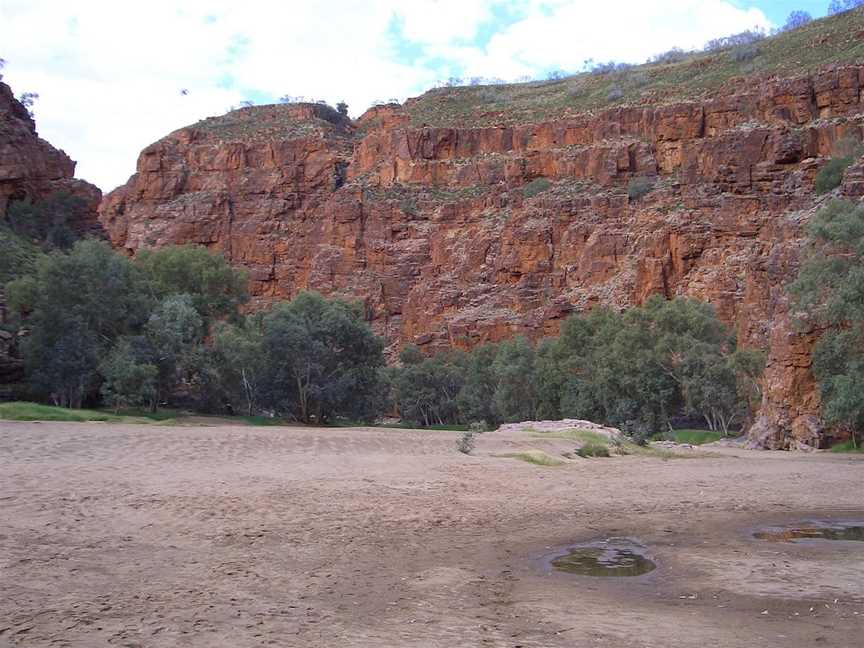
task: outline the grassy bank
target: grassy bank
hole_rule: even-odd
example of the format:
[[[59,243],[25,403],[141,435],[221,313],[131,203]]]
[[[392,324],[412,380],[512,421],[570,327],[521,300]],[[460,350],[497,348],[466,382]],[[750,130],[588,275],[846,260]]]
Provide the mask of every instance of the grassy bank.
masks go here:
[[[282,419],[262,416],[236,416],[230,417],[202,415],[171,409],[163,409],[156,412],[134,409],[118,411],[83,409],[76,410],[29,402],[0,403],[0,420],[21,421],[70,422],[91,422],[174,425],[233,425],[258,426],[281,426],[293,424]]]
[[[861,447],[861,445],[854,445],[852,441],[850,440],[845,442],[835,445],[830,448],[830,451],[836,453],[864,454],[864,448]]]

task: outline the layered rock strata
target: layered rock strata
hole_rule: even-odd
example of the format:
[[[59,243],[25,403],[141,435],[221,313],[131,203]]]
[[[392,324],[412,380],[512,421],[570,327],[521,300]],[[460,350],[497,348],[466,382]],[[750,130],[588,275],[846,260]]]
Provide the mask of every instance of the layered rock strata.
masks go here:
[[[565,316],[600,304],[619,307],[642,303],[651,294],[695,296],[709,301],[745,344],[768,349],[763,406],[752,436],[761,446],[783,448],[826,444],[809,358],[814,336],[795,330],[783,286],[795,275],[806,221],[827,198],[814,195],[814,178],[840,139],[863,135],[862,96],[864,66],[847,66],[808,76],[732,85],[712,98],[675,104],[622,107],[537,123],[478,128],[435,128],[412,124],[409,105],[375,107],[354,123],[322,105],[248,107],[174,132],[141,152],[136,175],[104,199],[99,216],[114,245],[134,254],[138,249],[185,243],[208,246],[249,271],[254,308],[307,289],[362,299],[372,326],[392,343],[391,350],[412,342],[429,351],[446,347],[465,348],[523,333],[533,338],[554,334]],[[849,169],[841,192],[856,200],[864,193],[861,164]]]

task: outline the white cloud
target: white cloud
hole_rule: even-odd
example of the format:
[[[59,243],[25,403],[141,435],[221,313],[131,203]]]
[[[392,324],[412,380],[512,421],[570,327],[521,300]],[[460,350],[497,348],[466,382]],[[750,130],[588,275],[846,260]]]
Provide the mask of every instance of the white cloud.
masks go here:
[[[35,109],[40,134],[79,161],[78,175],[110,190],[132,174],[139,150],[169,132],[211,114],[218,114],[242,99],[290,94],[336,101],[345,99],[357,114],[377,99],[406,98],[430,86],[442,73],[441,65],[471,75],[514,77],[551,68],[576,69],[585,58],[637,61],[673,46],[699,46],[710,38],[769,23],[761,11],[740,9],[727,0],[656,0],[652,2],[587,3],[569,0],[332,0],[326,3],[217,0],[199,3],[153,0],[143,3],[91,0],[59,3],[51,0],[4,0],[0,10],[0,55],[9,61],[5,77],[16,92],[35,91],[41,95]],[[494,20],[496,6],[519,14],[519,20],[503,26],[484,47],[471,44],[479,26]],[[390,31],[395,17],[405,40],[423,54],[413,61],[401,60]]]

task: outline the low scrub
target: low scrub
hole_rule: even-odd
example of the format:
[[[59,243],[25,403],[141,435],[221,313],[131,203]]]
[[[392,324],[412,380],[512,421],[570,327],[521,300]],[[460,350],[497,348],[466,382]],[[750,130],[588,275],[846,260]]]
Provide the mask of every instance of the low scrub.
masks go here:
[[[815,179],[815,192],[820,195],[830,192],[840,186],[846,169],[852,164],[853,159],[850,155],[850,157],[834,158],[828,161],[818,172]]]
[[[631,179],[628,184],[627,193],[631,202],[635,202],[643,196],[650,192],[654,186],[654,182],[651,178],[643,177],[637,177]]]
[[[576,452],[578,456],[585,458],[594,457],[610,457],[610,452],[608,446],[592,442],[593,443],[588,443],[579,448]]]
[[[845,171],[859,156],[864,155],[864,145],[854,137],[847,137],[837,142],[833,151],[834,155],[818,172],[815,179],[815,190],[817,194],[824,194],[834,190],[841,185]]]
[[[565,463],[563,460],[555,458],[540,450],[529,450],[521,452],[499,455],[504,458],[510,458],[519,460],[536,465],[549,467],[552,466],[559,466]]]
[[[551,182],[545,178],[536,178],[523,187],[523,196],[527,199],[535,196],[547,190],[551,187]]]

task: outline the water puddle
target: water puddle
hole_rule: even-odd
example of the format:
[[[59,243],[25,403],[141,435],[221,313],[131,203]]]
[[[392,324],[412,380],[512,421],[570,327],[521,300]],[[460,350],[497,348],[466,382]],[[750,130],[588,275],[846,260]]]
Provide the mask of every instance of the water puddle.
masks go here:
[[[796,526],[782,527],[771,527],[754,533],[754,538],[775,542],[794,542],[798,540],[814,540],[853,541],[864,542],[864,526],[861,522],[851,523],[808,522]]]
[[[656,565],[648,556],[646,548],[636,541],[625,538],[611,538],[606,540],[570,546],[565,550],[552,556],[548,563],[551,569],[568,573],[598,577],[629,577],[647,574],[655,569]]]

